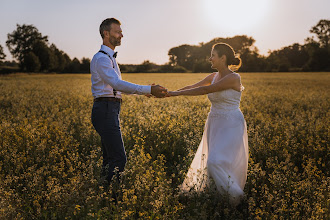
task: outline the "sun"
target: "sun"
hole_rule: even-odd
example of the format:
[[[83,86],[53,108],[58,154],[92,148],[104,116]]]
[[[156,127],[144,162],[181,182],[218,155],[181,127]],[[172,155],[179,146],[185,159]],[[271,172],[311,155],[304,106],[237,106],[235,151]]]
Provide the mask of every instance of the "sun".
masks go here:
[[[203,4],[204,13],[206,16],[207,21],[212,28],[222,28],[224,32],[245,32],[255,28],[263,22],[270,8],[270,1],[268,0],[210,0],[204,0],[202,4]]]

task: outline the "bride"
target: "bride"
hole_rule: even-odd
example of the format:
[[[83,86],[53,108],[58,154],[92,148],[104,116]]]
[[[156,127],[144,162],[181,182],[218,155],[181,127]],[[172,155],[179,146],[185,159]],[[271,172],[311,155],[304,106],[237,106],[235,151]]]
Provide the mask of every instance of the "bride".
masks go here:
[[[185,192],[193,188],[200,191],[209,183],[209,177],[213,179],[218,190],[222,193],[229,193],[232,204],[238,204],[242,195],[247,176],[248,160],[248,143],[246,122],[242,113],[239,108],[242,90],[245,88],[241,85],[240,75],[232,71],[237,69],[241,66],[241,61],[230,45],[223,43],[213,44],[210,60],[213,69],[217,69],[219,71],[209,75],[204,79],[193,85],[182,88],[176,91],[170,91],[167,96],[194,96],[207,94],[212,105],[205,126],[202,139],[199,146],[186,177],[181,187]]]

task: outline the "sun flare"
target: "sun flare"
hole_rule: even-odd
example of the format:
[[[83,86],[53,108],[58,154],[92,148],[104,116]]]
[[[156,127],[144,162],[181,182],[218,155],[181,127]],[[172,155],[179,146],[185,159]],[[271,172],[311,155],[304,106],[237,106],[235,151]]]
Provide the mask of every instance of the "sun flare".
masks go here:
[[[270,1],[266,0],[228,0],[224,1],[220,0],[204,0],[203,3],[204,12],[210,25],[213,28],[223,28],[225,32],[230,32],[245,31],[256,27],[263,22],[265,16],[268,12],[270,7]]]

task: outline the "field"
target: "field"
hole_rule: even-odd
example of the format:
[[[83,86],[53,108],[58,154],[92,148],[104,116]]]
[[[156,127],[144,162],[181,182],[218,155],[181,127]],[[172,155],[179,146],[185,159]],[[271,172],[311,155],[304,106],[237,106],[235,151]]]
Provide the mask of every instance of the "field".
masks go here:
[[[247,183],[244,190],[245,196],[238,208],[232,208],[225,199],[209,188],[202,193],[180,194],[177,187],[182,181],[200,141],[210,104],[206,96],[157,99],[142,96],[128,95],[124,97],[121,115],[121,124],[128,160],[121,186],[115,185],[105,190],[100,183],[100,172],[102,161],[99,137],[93,128],[90,119],[92,104],[90,85],[90,74],[18,75],[0,76],[0,135],[0,219],[182,219],[329,219],[330,157],[329,145],[330,103],[330,73],[242,73],[242,82],[245,87],[242,98],[241,109],[247,122],[250,154]],[[206,74],[124,74],[123,79],[142,84],[158,83],[173,90],[205,78]],[[112,191],[117,191],[121,199],[116,203],[111,201]]]

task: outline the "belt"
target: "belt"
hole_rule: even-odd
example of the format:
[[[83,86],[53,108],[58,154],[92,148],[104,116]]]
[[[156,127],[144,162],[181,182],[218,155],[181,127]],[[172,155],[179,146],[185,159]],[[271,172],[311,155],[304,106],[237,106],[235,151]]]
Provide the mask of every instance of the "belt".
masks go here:
[[[94,102],[106,101],[117,102],[121,103],[122,101],[122,99],[121,98],[109,97],[98,97],[100,98],[96,98],[95,97]]]

